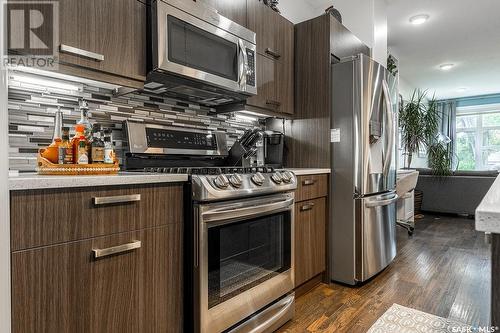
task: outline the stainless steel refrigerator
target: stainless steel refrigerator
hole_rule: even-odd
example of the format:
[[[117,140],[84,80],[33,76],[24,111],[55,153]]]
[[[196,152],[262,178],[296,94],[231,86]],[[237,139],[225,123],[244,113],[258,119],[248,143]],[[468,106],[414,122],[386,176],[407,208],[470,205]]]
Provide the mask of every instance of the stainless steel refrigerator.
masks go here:
[[[397,90],[394,84],[394,77],[381,65],[364,55],[359,55],[332,65],[331,157],[332,161],[330,216],[329,232],[330,236],[330,280],[352,285],[368,280],[389,265],[396,255],[396,240],[395,236],[396,216],[396,134]]]

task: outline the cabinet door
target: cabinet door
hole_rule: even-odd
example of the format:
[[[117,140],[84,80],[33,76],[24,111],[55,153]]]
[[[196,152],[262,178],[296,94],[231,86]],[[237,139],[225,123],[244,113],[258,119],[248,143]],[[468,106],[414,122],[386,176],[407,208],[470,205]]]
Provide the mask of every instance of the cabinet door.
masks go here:
[[[166,226],[65,244],[12,253],[12,327],[14,333],[41,332],[121,333],[126,332],[182,332],[182,264],[181,242],[182,232],[180,224]],[[93,250],[113,247],[139,241],[142,247],[95,259]]]
[[[282,103],[281,112],[289,114],[294,114],[294,28],[293,24],[284,18],[280,17],[278,21],[278,49],[281,50],[281,57],[277,60],[281,63],[278,68],[277,78],[278,100]]]
[[[247,0],[198,0],[198,2],[201,2],[217,10],[219,14],[245,27],[247,26]]]
[[[275,112],[293,114],[294,112],[294,28],[293,24],[267,6],[260,0],[247,0],[248,14],[248,28],[256,32],[257,38],[257,53],[263,56],[257,57],[257,67],[258,96],[250,99],[247,104]],[[268,72],[263,72],[271,67],[269,59],[273,61],[274,87],[262,87],[261,82],[262,80],[264,85],[271,81],[268,76],[272,74]],[[263,90],[265,96],[260,96]]]
[[[257,107],[279,112],[281,108],[281,103],[279,98],[276,79],[277,79],[280,63],[260,54],[257,54],[257,95],[252,97],[247,100],[247,104]]]
[[[69,64],[140,80],[146,76],[146,4],[136,0],[66,0],[60,2],[60,62],[64,64]]]
[[[280,54],[280,50],[278,50],[277,24],[277,19],[281,16],[264,4],[262,0],[247,0],[248,18],[248,28],[256,33],[257,45],[257,52],[263,54],[268,54],[270,57],[274,52],[274,55]]]
[[[297,287],[325,270],[326,248],[326,198],[320,198],[318,199],[297,203],[295,209],[295,284]]]

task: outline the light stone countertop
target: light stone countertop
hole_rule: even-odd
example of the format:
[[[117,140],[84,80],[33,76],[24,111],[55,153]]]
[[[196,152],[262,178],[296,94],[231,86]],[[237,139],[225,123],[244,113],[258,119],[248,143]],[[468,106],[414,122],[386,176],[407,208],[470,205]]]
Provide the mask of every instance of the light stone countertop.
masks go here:
[[[489,190],[476,210],[475,219],[475,226],[478,231],[500,234],[500,175],[499,175]]]
[[[325,168],[286,168],[284,169],[289,170],[295,173],[295,175],[300,176],[306,175],[325,174],[329,174],[331,173],[331,169]]]
[[[185,182],[189,179],[187,174],[156,174],[137,172],[121,172],[117,175],[85,176],[61,176],[39,175],[35,173],[29,173],[9,176],[9,187],[10,191],[21,190],[46,189],[53,188],[66,188],[89,187],[100,186],[121,185],[144,184],[162,183]]]

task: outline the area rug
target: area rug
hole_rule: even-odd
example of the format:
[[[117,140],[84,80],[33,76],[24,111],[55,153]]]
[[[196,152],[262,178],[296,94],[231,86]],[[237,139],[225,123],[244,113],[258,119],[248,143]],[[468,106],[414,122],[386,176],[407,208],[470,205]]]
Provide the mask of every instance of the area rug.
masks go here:
[[[447,319],[406,307],[397,304],[393,304],[371,327],[367,333],[450,333],[469,332],[470,326],[452,321]]]

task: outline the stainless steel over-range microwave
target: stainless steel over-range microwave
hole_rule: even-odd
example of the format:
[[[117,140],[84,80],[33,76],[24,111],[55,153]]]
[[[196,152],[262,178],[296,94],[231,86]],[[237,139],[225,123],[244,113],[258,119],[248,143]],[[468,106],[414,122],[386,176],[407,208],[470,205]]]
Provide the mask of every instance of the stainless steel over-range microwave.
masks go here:
[[[256,60],[256,37],[255,33],[220,15],[213,9],[199,2],[180,0],[154,0],[151,5],[151,11],[149,17],[149,34],[151,45],[149,60],[149,72],[144,88],[155,93],[171,95],[208,106],[216,106],[243,101],[257,93]]]

